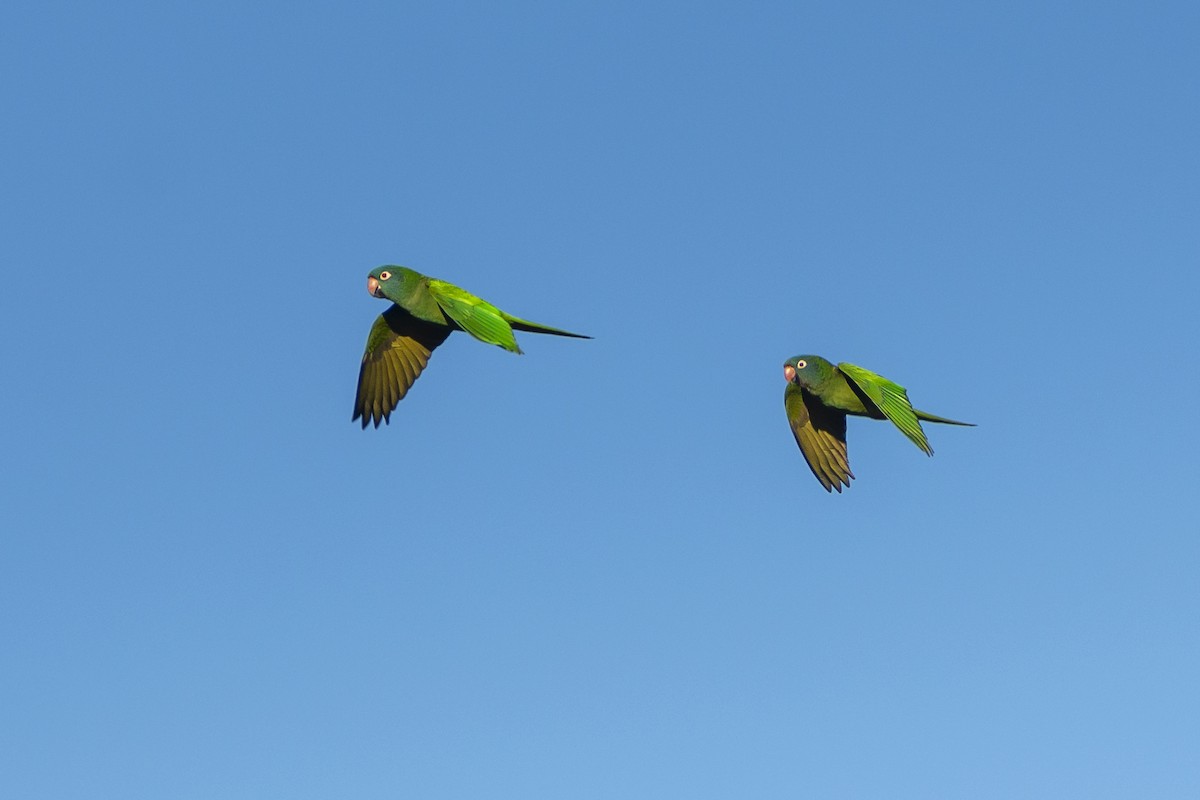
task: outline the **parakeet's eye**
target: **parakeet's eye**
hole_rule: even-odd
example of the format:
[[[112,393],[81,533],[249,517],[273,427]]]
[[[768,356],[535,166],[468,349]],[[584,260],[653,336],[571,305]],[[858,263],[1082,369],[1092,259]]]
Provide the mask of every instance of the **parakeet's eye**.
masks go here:
[[[384,270],[386,271],[381,272],[379,278],[384,281],[388,280],[391,276],[391,272]]]
[[[803,369],[807,366],[807,362],[802,359],[796,361],[796,369]]]

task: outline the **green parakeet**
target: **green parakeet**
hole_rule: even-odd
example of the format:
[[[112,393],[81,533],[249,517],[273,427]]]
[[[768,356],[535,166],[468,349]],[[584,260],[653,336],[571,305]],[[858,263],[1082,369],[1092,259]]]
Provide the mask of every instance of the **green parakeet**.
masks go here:
[[[848,488],[854,476],[849,467],[846,440],[846,415],[851,415],[890,420],[927,455],[933,454],[919,420],[965,426],[974,425],[933,415],[913,408],[903,387],[873,372],[845,362],[835,365],[820,356],[800,355],[784,362],[784,376],[787,383],[784,398],[785,409],[794,437],[811,470],[827,491],[842,491],[843,485]]]
[[[375,297],[391,300],[393,304],[377,318],[370,331],[361,365],[352,421],[361,418],[363,428],[389,421],[391,413],[424,369],[433,350],[454,330],[462,330],[480,340],[518,354],[522,352],[513,336],[515,330],[578,338],[590,337],[542,325],[513,316],[456,286],[427,276],[402,266],[385,265],[370,271],[367,282],[368,292]]]

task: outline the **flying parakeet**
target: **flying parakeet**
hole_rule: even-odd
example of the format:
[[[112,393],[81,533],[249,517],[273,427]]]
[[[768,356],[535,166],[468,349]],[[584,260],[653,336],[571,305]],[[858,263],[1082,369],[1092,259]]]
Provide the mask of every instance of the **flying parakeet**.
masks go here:
[[[452,284],[426,276],[406,267],[386,265],[370,271],[367,283],[368,292],[375,297],[391,300],[393,304],[377,318],[370,331],[361,365],[352,421],[361,418],[363,428],[389,421],[391,413],[424,369],[432,351],[455,330],[465,331],[480,340],[518,354],[522,352],[515,340],[514,330],[578,338],[592,338],[517,318]]]
[[[849,363],[833,364],[820,356],[802,355],[787,360],[784,365],[784,376],[787,383],[784,398],[785,409],[793,434],[811,470],[827,491],[849,487],[854,475],[849,469],[846,441],[846,415],[851,415],[890,420],[928,456],[934,454],[918,421],[923,420],[953,425],[974,426],[913,409],[903,387],[875,373]]]

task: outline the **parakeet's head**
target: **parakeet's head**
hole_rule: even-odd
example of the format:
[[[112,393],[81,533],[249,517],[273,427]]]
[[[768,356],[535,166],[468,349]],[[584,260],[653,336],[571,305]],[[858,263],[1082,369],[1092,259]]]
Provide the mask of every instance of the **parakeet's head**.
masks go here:
[[[835,368],[833,364],[820,356],[810,355],[800,355],[788,359],[784,365],[784,374],[785,380],[799,386],[811,388],[819,385],[832,376]]]
[[[398,287],[401,275],[405,268],[392,265],[385,265],[372,270],[369,274],[367,284],[368,292],[374,297],[384,299],[393,299],[394,290],[390,292],[394,287]]]

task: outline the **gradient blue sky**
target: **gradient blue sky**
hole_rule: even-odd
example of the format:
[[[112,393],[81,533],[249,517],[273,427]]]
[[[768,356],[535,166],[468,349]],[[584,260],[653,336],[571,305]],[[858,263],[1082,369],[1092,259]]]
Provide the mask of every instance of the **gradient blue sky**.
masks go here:
[[[69,3],[8,3],[0,13],[2,242],[0,442],[0,795],[16,798],[1193,798],[1200,795],[1200,527],[1196,514],[1200,224],[1200,7],[1193,3]],[[595,335],[594,342],[523,336],[521,357],[454,335],[384,429],[362,432],[349,418],[366,330],[385,306],[364,292],[369,268],[398,262],[456,283],[521,316]],[[782,360],[803,351],[862,364],[906,385],[918,407],[979,423],[974,430],[927,426],[937,457],[928,460],[888,424],[851,420],[852,489],[827,496],[805,467],[782,415]]]

